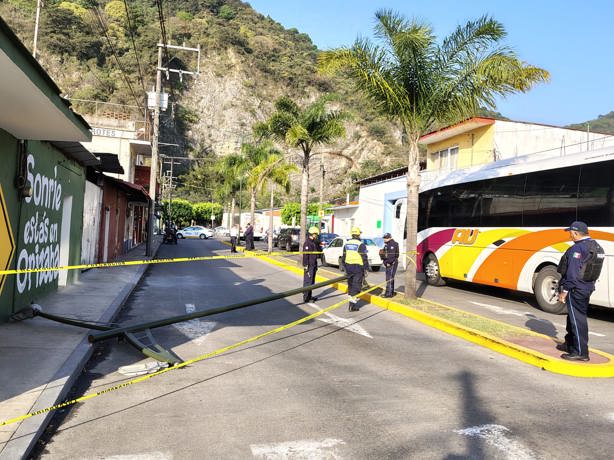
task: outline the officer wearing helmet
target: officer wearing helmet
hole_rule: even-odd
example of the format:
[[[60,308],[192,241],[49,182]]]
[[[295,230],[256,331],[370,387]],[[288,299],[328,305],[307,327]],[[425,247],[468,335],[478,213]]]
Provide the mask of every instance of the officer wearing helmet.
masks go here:
[[[351,228],[351,239],[346,242],[344,246],[342,260],[343,266],[348,278],[349,311],[358,311],[356,295],[361,291],[365,272],[369,268],[366,245],[360,240],[361,230],[357,227]]]
[[[320,232],[317,226],[311,226],[308,231],[308,237],[305,242],[303,248],[303,265],[304,271],[303,288],[315,284],[315,278],[317,269],[318,247],[316,241]],[[318,299],[312,296],[312,290],[303,292],[303,296],[304,302],[315,301]]]

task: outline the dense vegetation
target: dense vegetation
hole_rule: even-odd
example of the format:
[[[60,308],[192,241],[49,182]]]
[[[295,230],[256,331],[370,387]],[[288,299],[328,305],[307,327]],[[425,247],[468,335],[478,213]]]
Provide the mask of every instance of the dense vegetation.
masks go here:
[[[593,132],[608,134],[614,135],[614,110],[605,115],[599,115],[597,119],[590,120],[586,122],[582,123],[574,124],[567,126],[569,128],[585,130],[589,129],[592,133]]]

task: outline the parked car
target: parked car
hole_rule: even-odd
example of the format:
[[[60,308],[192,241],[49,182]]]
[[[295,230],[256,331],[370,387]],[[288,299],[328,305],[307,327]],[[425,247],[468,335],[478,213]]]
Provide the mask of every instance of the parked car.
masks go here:
[[[177,238],[181,239],[186,238],[194,238],[207,239],[211,236],[213,236],[213,232],[212,230],[202,226],[190,226],[177,231]]]
[[[229,229],[223,226],[219,226],[213,229],[214,235],[218,236],[219,237],[228,237],[230,234]]]
[[[289,227],[287,228],[282,228],[277,236],[273,242],[275,247],[286,249],[287,251],[298,250],[299,246],[300,227]]]
[[[319,242],[319,246],[321,251],[325,249],[330,243],[333,239],[339,236],[338,234],[332,233],[321,233],[318,238]],[[321,259],[322,255],[320,255]]]
[[[322,258],[322,266],[341,266],[341,260],[343,253],[343,246],[352,237],[338,237],[333,239],[323,251]],[[367,257],[372,271],[379,271],[382,265],[382,261],[379,252],[379,248],[372,238],[361,238],[362,242],[365,243],[367,250]]]

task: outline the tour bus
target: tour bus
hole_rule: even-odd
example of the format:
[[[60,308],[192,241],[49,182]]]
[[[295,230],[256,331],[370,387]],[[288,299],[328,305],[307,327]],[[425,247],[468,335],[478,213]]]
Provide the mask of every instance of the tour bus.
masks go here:
[[[442,285],[445,278],[501,287],[534,294],[540,307],[545,311],[560,314],[566,312],[566,306],[557,301],[558,275],[556,268],[563,253],[572,243],[564,229],[573,221],[580,220],[588,224],[590,234],[605,250],[606,258],[602,272],[591,299],[592,304],[614,308],[614,149],[610,148],[533,161],[528,157],[496,162],[468,172],[456,171],[434,182],[420,193],[416,264],[418,272],[424,272],[430,285]],[[406,199],[395,201],[393,212],[393,237],[405,236]]]

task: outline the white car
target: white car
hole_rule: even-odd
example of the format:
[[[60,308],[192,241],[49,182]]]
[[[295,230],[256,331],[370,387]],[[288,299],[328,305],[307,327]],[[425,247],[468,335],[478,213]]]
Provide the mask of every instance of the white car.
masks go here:
[[[227,237],[231,234],[230,233],[229,229],[223,226],[217,226],[213,231],[214,234],[220,237]]]
[[[340,266],[343,253],[343,248],[346,242],[350,240],[350,237],[337,237],[331,241],[327,247],[323,249],[322,260],[322,266]],[[369,238],[361,238],[361,241],[366,245],[367,251],[367,257],[372,271],[379,271],[382,265],[382,261],[379,254],[379,248],[373,240]]]
[[[181,239],[186,238],[194,238],[207,239],[213,236],[213,232],[211,229],[201,226],[190,226],[177,231],[177,238]]]

